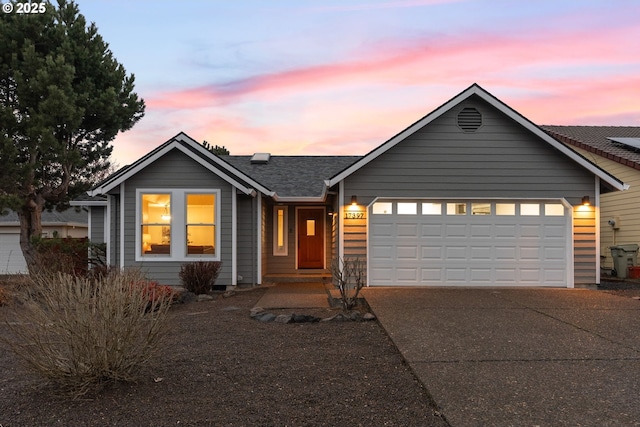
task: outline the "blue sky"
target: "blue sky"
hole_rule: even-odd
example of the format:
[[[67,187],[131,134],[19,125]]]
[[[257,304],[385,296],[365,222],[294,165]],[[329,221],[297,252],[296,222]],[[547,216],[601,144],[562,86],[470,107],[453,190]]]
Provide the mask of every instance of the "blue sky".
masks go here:
[[[77,0],[81,13],[96,25],[118,60],[136,77],[136,91],[148,103],[145,117],[132,129],[115,139],[114,159],[121,165],[128,164],[181,131],[200,141],[226,146],[234,155],[265,151],[275,154],[364,154],[475,82],[538,124],[640,125],[640,1],[592,0],[399,0],[257,1]]]

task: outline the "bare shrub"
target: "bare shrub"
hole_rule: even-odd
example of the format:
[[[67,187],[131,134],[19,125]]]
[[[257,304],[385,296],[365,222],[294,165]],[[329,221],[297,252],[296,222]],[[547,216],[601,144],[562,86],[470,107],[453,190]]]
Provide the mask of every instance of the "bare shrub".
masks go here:
[[[356,257],[357,258],[337,258],[332,261],[331,266],[331,272],[334,280],[340,292],[342,305],[344,310],[348,311],[352,309],[357,305],[359,292],[366,283],[366,267],[364,261]]]
[[[63,273],[35,276],[25,303],[15,314],[15,320],[7,323],[11,334],[2,340],[28,367],[77,398],[108,382],[119,381],[133,381],[141,368],[149,363],[158,350],[161,338],[166,329],[166,321],[171,297],[161,289],[156,295],[156,286],[150,286],[139,272],[120,272],[110,274],[93,281]]]
[[[185,289],[196,294],[204,294],[211,291],[219,274],[222,267],[222,262],[212,261],[206,262],[196,262],[186,263],[181,266],[181,270],[179,276]]]

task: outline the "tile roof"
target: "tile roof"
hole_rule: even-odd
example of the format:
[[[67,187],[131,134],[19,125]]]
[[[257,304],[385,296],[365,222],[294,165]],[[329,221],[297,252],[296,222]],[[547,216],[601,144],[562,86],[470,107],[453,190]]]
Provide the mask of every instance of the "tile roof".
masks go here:
[[[640,150],[618,143],[612,141],[606,138],[640,138],[640,127],[618,126],[570,126],[542,125],[541,128],[549,134],[563,143],[577,147],[588,151],[630,167],[640,170]]]
[[[252,156],[226,155],[219,157],[275,192],[279,198],[302,197],[320,197],[324,195],[325,187],[324,181],[330,178],[359,159],[361,156],[271,156],[266,164],[254,164],[250,162]]]

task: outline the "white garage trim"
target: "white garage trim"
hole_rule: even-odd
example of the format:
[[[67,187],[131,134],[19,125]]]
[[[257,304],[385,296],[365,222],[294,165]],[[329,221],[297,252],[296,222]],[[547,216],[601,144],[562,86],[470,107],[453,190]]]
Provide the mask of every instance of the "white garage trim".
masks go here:
[[[427,199],[405,198],[377,198],[368,206],[367,223],[367,277],[370,286],[540,286],[573,287],[573,253],[572,206],[563,199],[469,199],[449,198]]]

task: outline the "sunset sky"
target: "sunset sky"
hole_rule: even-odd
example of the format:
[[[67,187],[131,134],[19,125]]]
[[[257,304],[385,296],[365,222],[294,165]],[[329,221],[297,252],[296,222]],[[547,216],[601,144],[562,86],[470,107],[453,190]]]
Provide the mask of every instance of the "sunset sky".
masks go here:
[[[226,146],[234,155],[266,151],[275,154],[365,154],[475,82],[537,124],[640,125],[640,0],[326,0],[322,1],[246,0],[193,1],[143,0],[77,0],[81,13],[96,25],[116,57],[136,79],[136,91],[147,103],[146,115],[132,130],[118,136],[114,142],[114,160],[123,167],[183,130],[196,140]]]

